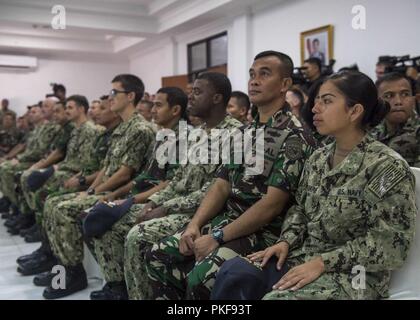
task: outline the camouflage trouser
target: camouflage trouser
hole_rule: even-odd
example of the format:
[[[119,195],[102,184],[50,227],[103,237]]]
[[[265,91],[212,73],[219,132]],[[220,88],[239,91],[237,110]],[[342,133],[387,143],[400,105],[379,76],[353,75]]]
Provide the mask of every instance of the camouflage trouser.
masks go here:
[[[48,195],[52,195],[57,193],[62,194],[75,192],[77,190],[67,190],[62,187],[63,183],[73,175],[73,173],[66,171],[55,171],[54,173],[46,182],[41,188],[34,192],[30,191],[27,186],[27,180],[29,176],[33,171],[27,170],[21,175],[21,183],[23,194],[27,204],[31,210],[35,212],[37,217],[37,222],[40,223],[44,206],[45,201]]]
[[[126,285],[128,290],[129,298],[133,300],[143,300],[152,298],[152,294],[145,267],[145,254],[153,245],[162,239],[173,234],[188,223],[191,219],[189,215],[181,214],[174,214],[166,217],[146,221],[133,227],[129,232],[126,238],[125,247],[124,268]]]
[[[19,205],[19,201],[17,189],[20,185],[19,180],[16,179],[16,175],[19,171],[23,171],[29,168],[33,163],[19,163],[16,165],[12,165],[11,161],[6,161],[0,165],[0,178],[1,184],[0,186],[4,196],[8,198],[11,202],[13,204],[17,206]]]
[[[296,291],[288,290],[272,290],[272,286],[278,282],[285,274],[295,267],[313,259],[313,256],[304,257],[300,256],[291,259],[287,259],[283,265],[285,269],[278,270],[276,266],[278,260],[277,257],[272,257],[265,267],[261,268],[258,264],[252,263],[249,259],[242,257],[238,257],[231,260],[223,265],[218,275],[212,294],[212,299],[217,300],[257,300],[261,299],[268,300],[333,300],[366,299],[376,299],[378,296],[367,283],[365,289],[359,291],[352,288],[352,280],[354,276],[350,270],[348,274],[331,272],[323,274],[317,279]]]
[[[240,255],[246,255],[260,248],[260,244],[255,233],[248,236],[231,241],[219,247],[200,262],[196,263],[194,256],[184,256],[179,253],[179,242],[182,234],[182,230],[174,235],[166,238],[154,245],[146,254],[146,267],[154,299],[168,299],[173,300],[186,299],[195,299],[208,300],[215,281],[216,274],[224,262]],[[232,221],[229,214],[222,214],[213,219],[211,222],[202,228],[201,233],[203,235],[210,234],[212,229],[222,228]]]
[[[95,195],[87,196],[83,198],[79,198],[77,192],[56,197],[48,198],[45,203],[43,215],[44,227],[46,232],[54,254],[64,266],[74,266],[83,262],[84,252],[82,231],[80,227],[80,215],[82,211],[94,205],[101,196]]]
[[[378,299],[379,295],[368,285],[366,285],[366,289],[360,291],[351,288],[351,279],[345,284],[337,282],[338,274],[336,273],[325,273],[313,282],[296,291],[286,290],[282,291],[278,290],[274,290],[266,294],[263,298],[263,300],[354,300],[358,299],[363,300],[369,300]],[[346,286],[348,290],[344,290]]]
[[[100,266],[103,275],[106,282],[120,282],[124,280],[124,241],[127,234],[134,225],[138,214],[144,206],[144,204],[135,204],[130,209],[121,219],[112,226],[112,229],[107,232],[99,238],[94,238],[93,241],[95,255]]]

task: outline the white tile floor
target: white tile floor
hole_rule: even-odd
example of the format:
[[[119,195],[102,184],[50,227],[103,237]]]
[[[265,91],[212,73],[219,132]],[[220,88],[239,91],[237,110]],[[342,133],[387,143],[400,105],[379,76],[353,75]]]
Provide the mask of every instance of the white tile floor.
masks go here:
[[[4,224],[4,220],[0,218],[0,300],[43,300],[42,293],[44,288],[35,286],[32,284],[33,276],[22,276],[16,271],[17,267],[16,260],[19,256],[30,253],[39,247],[40,243],[27,244],[21,236],[12,236],[8,233]],[[67,297],[63,298],[63,300],[85,300],[89,299],[89,293],[94,290],[99,290],[102,286],[102,280],[94,277],[89,278],[89,285],[87,289]],[[89,276],[90,270],[87,270]]]

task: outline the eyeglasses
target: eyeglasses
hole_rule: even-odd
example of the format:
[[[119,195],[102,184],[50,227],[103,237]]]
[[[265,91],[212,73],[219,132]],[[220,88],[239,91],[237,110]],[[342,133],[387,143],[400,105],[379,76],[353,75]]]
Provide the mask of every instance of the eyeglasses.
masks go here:
[[[111,98],[115,97],[118,93],[128,93],[132,91],[128,91],[120,90],[112,89],[111,91],[110,89],[109,96]]]

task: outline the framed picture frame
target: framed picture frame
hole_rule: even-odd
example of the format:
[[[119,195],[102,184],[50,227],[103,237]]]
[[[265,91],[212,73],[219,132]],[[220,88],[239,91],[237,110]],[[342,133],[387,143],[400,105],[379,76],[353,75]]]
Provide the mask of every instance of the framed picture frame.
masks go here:
[[[301,65],[303,65],[304,61],[312,57],[315,57],[320,59],[323,65],[328,65],[330,59],[334,59],[333,42],[333,35],[334,29],[333,25],[327,25],[318,28],[302,32],[300,35],[301,49]]]

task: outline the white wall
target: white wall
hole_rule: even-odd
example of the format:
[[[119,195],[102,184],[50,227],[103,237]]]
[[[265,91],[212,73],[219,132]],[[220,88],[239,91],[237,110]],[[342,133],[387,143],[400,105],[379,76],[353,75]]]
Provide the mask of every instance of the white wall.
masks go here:
[[[67,96],[74,94],[80,94],[85,95],[90,101],[98,98],[102,95],[108,93],[111,88],[110,82],[114,76],[120,73],[127,73],[129,69],[128,63],[96,62],[61,60],[52,60],[40,59],[38,62],[38,68],[34,71],[29,72],[0,70],[0,97],[10,99],[10,108],[14,110],[20,115],[26,111],[26,106],[34,104],[43,99],[47,93],[52,93],[52,89],[48,83],[55,82],[65,84],[67,91]]]
[[[232,19],[224,19],[177,36],[173,39],[168,39],[169,45],[153,48],[131,60],[130,71],[141,75],[152,92],[159,87],[161,77],[187,73],[187,45],[191,43],[224,31],[228,31],[228,72],[234,89],[246,91],[248,72],[253,56],[261,51],[270,49],[282,51],[289,54],[295,62],[296,66],[300,66],[300,32],[329,24],[334,25],[334,57],[337,61],[334,69],[357,63],[361,70],[374,78],[375,64],[379,55],[401,55],[405,54],[420,55],[419,29],[420,13],[420,0],[402,0],[398,4],[391,0],[279,0],[278,3],[265,8],[253,9]],[[353,18],[352,9],[356,5],[364,5],[367,11],[367,30],[353,31],[351,23]]]
[[[334,56],[337,61],[335,66],[335,70],[358,62],[359,69],[372,77],[375,77],[374,70],[378,55],[402,55],[407,54],[420,55],[419,27],[418,22],[420,18],[420,0],[404,0],[397,2],[390,0],[298,0],[296,1],[288,1],[275,7],[268,8],[255,14],[253,21],[253,54],[257,53],[262,50],[271,49],[282,51],[290,54],[296,65],[300,65],[300,32],[329,24],[333,24],[335,29],[334,42]],[[366,8],[367,14],[366,18],[367,23],[366,30],[353,30],[351,22],[353,17],[351,8],[356,5],[362,5]]]
[[[143,52],[139,55],[132,57],[129,66],[130,72],[140,77],[144,81],[146,91],[153,95],[161,86],[161,78],[164,77],[176,74],[175,69],[176,49],[174,44],[169,38],[168,41],[156,44],[153,48]]]

